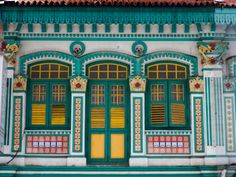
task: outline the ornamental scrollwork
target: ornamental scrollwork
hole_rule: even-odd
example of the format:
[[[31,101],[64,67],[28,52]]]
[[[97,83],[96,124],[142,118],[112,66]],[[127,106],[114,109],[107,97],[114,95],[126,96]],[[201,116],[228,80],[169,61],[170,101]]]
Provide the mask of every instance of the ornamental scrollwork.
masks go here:
[[[130,89],[130,91],[140,91],[144,92],[146,89],[146,78],[145,78],[141,76],[134,76],[136,77],[131,77],[129,81]]]
[[[2,41],[1,44],[1,51],[3,51],[4,57],[9,64],[14,65],[16,62],[16,56],[19,50],[19,44],[15,42],[11,43],[8,43],[7,45],[6,41]]]
[[[205,66],[206,65],[223,64],[223,57],[225,54],[228,48],[229,43],[225,42],[209,42],[211,43],[203,42],[199,42],[198,45],[198,50],[202,57],[201,64]]]
[[[13,87],[14,91],[26,91],[27,87],[27,77],[23,75],[16,75],[14,76]]]
[[[86,91],[87,83],[87,78],[86,78],[79,76],[73,76],[70,81],[71,89],[72,92],[84,92]]]
[[[191,92],[204,92],[204,82],[202,78],[198,76],[196,77],[194,77],[189,80],[190,93]]]

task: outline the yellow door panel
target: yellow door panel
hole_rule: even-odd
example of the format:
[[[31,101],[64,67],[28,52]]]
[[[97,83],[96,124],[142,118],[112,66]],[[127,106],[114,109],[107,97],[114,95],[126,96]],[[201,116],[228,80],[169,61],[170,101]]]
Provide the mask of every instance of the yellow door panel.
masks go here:
[[[105,135],[103,134],[91,134],[91,158],[102,158],[106,157],[104,155],[105,149],[104,151],[105,145]]]
[[[110,123],[110,127],[113,128],[124,128],[124,108],[111,108],[111,114],[110,119],[111,119]]]
[[[32,125],[45,125],[46,123],[46,104],[32,104]]]
[[[105,128],[105,108],[91,108],[91,128]]]
[[[124,158],[124,134],[111,134],[111,158]]]
[[[65,105],[52,105],[52,115],[51,120],[52,120],[51,124],[54,125],[65,125],[66,110]]]

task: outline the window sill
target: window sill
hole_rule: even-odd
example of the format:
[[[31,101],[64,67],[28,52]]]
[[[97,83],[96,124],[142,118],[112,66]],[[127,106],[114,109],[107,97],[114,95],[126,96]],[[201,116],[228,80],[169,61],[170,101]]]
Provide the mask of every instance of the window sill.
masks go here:
[[[145,135],[190,135],[192,134],[192,130],[145,130]]]

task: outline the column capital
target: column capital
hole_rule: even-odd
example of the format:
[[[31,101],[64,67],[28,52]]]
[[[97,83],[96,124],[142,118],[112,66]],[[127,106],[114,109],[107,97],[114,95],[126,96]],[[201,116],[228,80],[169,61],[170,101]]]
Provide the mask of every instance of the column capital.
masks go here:
[[[14,75],[13,86],[13,90],[16,91],[25,92],[27,88],[27,75]]]
[[[138,75],[136,76],[130,76],[129,79],[130,91],[133,92],[145,92],[146,88],[146,76],[142,76]]]
[[[74,75],[76,76],[72,76],[70,79],[70,84],[72,93],[73,92],[86,92],[87,83],[87,79],[88,80],[86,76],[82,76]]]
[[[0,49],[3,53],[4,57],[9,64],[14,65],[15,65],[16,61],[16,56],[19,50],[19,41],[15,41],[15,40],[10,41],[2,40],[1,43],[1,49]]]
[[[190,93],[191,92],[204,92],[204,84],[203,77],[199,76],[195,76],[197,77],[190,77],[189,82]]]
[[[216,65],[220,65],[224,63],[223,61],[223,57],[225,54],[227,52],[229,43],[227,42],[198,42],[197,46],[198,48],[199,53],[200,53],[202,58],[201,59],[201,63],[203,66]]]

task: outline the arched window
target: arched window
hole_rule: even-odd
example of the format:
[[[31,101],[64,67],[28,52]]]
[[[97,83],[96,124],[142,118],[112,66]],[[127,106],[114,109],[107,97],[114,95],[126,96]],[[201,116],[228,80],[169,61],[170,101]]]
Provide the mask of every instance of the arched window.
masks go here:
[[[187,127],[187,110],[186,108],[188,99],[187,98],[188,85],[187,82],[187,66],[175,63],[158,63],[153,65],[147,66],[148,85],[147,87],[149,94],[147,94],[147,105],[149,117],[148,122],[148,127],[150,128],[157,127],[155,128],[162,127],[168,128],[181,127]]]
[[[40,63],[29,66],[29,74],[30,78],[28,86],[29,87],[28,98],[28,124],[27,128],[34,128],[38,129],[39,128],[48,129],[67,128],[69,125],[68,120],[69,122],[70,104],[69,83],[70,67],[64,64],[58,63]]]

